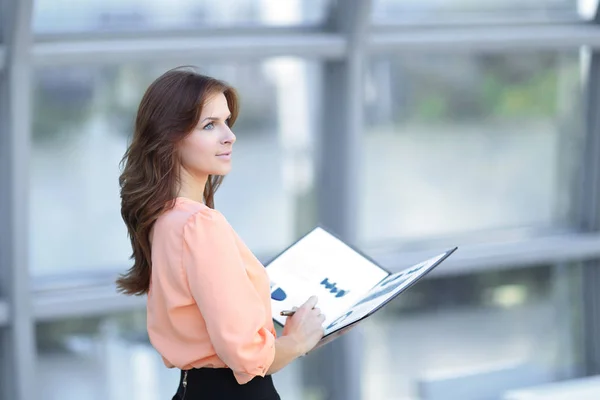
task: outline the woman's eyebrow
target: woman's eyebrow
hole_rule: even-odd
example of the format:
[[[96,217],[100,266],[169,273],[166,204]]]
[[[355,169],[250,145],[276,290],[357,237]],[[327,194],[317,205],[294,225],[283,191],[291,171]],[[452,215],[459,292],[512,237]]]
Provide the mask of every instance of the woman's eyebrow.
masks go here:
[[[208,117],[204,119],[200,122],[203,122],[209,120],[213,121],[217,121],[220,119],[216,117]],[[229,114],[229,115],[225,120],[230,118],[231,116],[231,114]]]

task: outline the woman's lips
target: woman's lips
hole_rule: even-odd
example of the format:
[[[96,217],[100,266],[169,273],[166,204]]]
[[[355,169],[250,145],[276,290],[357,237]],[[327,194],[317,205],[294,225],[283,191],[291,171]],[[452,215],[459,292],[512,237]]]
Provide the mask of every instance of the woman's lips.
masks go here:
[[[217,155],[217,157],[223,160],[230,160],[231,158],[231,151],[223,153]]]

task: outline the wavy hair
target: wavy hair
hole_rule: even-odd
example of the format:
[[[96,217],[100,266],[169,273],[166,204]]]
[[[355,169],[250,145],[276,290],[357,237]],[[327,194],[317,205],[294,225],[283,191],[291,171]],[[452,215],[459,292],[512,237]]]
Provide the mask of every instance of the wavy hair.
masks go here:
[[[121,214],[127,228],[132,248],[133,265],[125,274],[121,274],[116,282],[118,291],[130,295],[142,295],[148,293],[151,274],[151,257],[150,232],[155,222],[163,212],[173,207],[179,183],[179,172],[180,160],[176,145],[194,130],[199,121],[203,105],[214,94],[221,93],[225,95],[231,113],[230,126],[234,124],[239,110],[237,93],[234,88],[219,80],[202,75],[187,67],[179,67],[168,71],[156,79],[148,88],[142,98],[137,113],[132,140],[121,161],[122,172],[119,179],[121,202]],[[209,176],[203,194],[205,205],[214,209],[214,194],[223,180],[223,176]]]

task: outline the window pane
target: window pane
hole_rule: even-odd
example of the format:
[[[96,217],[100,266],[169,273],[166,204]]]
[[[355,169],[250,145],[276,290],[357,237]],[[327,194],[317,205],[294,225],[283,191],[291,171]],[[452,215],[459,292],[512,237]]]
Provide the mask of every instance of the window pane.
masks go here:
[[[330,0],[287,0],[283,2],[276,0],[176,0],[167,2],[159,0],[90,0],[83,2],[71,2],[67,0],[37,0],[35,4],[33,19],[35,33],[124,31],[181,30],[211,27],[313,25],[321,23],[325,17]]]
[[[82,317],[48,323],[38,323],[36,331],[37,340],[36,387],[38,397],[47,400],[125,400],[134,399],[154,400],[171,399],[175,393],[179,380],[179,370],[166,368],[157,352],[150,345],[146,331],[145,311],[132,313],[120,314],[104,318]],[[294,400],[304,399],[300,376],[301,360],[289,366],[272,377],[282,398]]]
[[[402,57],[385,57],[373,60],[369,69],[366,108],[367,119],[364,152],[364,186],[356,193],[362,196],[361,221],[362,241],[370,244],[395,239],[408,240],[494,229],[543,229],[567,226],[570,207],[571,182],[582,153],[583,122],[580,63],[578,52],[487,55],[438,55]]]
[[[8,307],[8,303],[1,295],[0,297],[0,327],[7,323],[8,319],[9,310]]]
[[[3,7],[3,3],[0,3],[0,44],[4,43],[5,39],[4,38],[5,31],[4,33],[5,28],[4,23],[4,18],[5,18],[3,14],[4,12]]]
[[[467,21],[476,23],[491,19],[546,20],[572,18],[577,18],[578,4],[577,0],[532,0],[528,1],[512,0],[495,0],[491,1],[463,0],[374,0],[372,17],[375,23],[409,24],[439,22],[450,22]],[[589,3],[589,0],[584,0],[580,3]]]
[[[4,18],[6,18],[6,9],[5,11],[6,6],[4,2],[0,2],[0,44],[5,42],[5,23]]]
[[[170,66],[149,68],[140,64],[117,67],[47,68],[37,70],[35,78],[35,113],[31,173],[31,262],[33,274],[39,275],[95,269],[124,270],[129,264],[130,246],[121,216],[118,182],[120,160],[125,150],[139,101],[148,84]],[[315,96],[319,70],[318,65],[293,59],[271,59],[263,63],[217,64],[201,66],[200,72],[228,81],[238,89],[241,99],[241,114],[234,128],[237,138],[233,170],[217,193],[216,204],[253,251],[260,255],[271,254],[284,248],[306,228],[298,224],[312,219],[313,213],[303,198],[312,188],[311,120],[313,104],[308,100]]]
[[[575,377],[581,366],[576,353],[578,332],[575,328],[579,322],[574,317],[579,314],[576,304],[578,290],[576,282],[580,279],[580,268],[575,264],[553,267],[543,266],[521,269],[487,272],[474,275],[441,279],[428,279],[415,286],[365,323],[365,361],[363,372],[366,399],[404,398],[449,399],[500,399],[505,390]]]

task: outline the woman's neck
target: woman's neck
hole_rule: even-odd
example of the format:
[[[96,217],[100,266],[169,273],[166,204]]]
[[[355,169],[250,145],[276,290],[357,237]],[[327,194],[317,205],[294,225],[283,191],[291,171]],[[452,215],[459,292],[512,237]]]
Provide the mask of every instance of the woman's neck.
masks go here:
[[[181,167],[180,174],[180,187],[176,194],[177,197],[184,197],[204,204],[204,190],[208,177],[209,176],[200,177],[192,174],[185,169]]]

